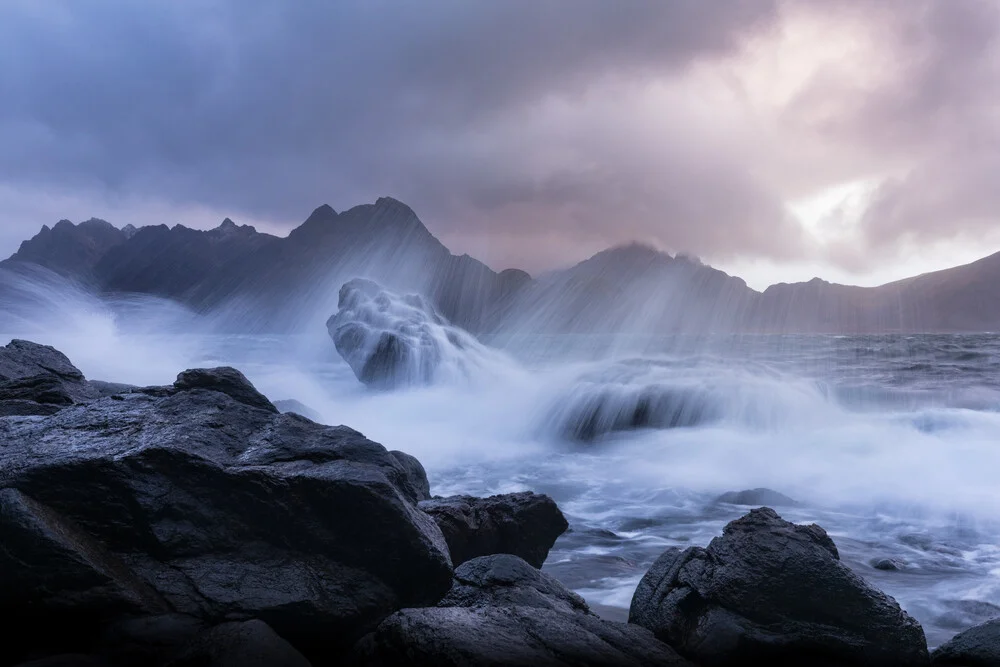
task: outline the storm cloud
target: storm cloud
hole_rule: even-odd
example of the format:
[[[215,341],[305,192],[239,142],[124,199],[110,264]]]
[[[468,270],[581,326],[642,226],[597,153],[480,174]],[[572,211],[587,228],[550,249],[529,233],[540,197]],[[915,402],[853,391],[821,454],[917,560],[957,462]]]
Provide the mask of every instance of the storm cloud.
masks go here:
[[[996,89],[996,4],[976,1],[783,3],[777,0],[571,2],[538,0],[478,3],[463,0],[298,2],[259,0],[35,2],[18,0],[0,5],[0,220],[9,236],[28,236],[66,201],[121,215],[188,224],[226,215],[285,232],[323,202],[342,208],[389,195],[405,200],[451,248],[481,256],[497,268],[518,265],[537,270],[573,261],[610,245],[636,239],[716,260],[758,256],[775,261],[821,257],[859,270],[914,239],[926,242],[987,232],[1000,197],[989,181],[999,160],[1000,123],[990,91]],[[878,184],[864,213],[826,246],[789,212],[788,202],[846,181],[875,178]],[[818,26],[846,46],[787,75],[786,45],[803,26]]]

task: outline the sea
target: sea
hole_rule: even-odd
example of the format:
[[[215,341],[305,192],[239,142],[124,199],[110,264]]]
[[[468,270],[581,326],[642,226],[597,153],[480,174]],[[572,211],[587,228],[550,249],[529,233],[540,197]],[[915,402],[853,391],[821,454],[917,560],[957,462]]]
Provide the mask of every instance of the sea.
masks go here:
[[[20,337],[60,348],[90,379],[145,385],[170,384],[183,369],[226,365],[238,368],[272,400],[297,399],[318,422],[348,425],[384,446],[412,453],[425,465],[434,495],[485,495],[530,490],[553,496],[571,525],[556,543],[543,569],[586,598],[594,610],[608,619],[626,620],[633,591],[650,565],[668,547],[704,546],[750,508],[718,500],[726,492],[767,487],[795,502],[774,507],[787,521],[822,525],[835,541],[845,565],[893,598],[923,625],[932,648],[969,627],[1000,616],[1000,335],[773,335],[637,336],[535,335],[525,331],[483,338],[476,364],[430,385],[391,391],[368,389],[338,355],[318,314],[314,328],[297,335],[234,335],[170,302],[136,298],[107,301],[78,292],[41,291],[30,305],[6,306],[0,321],[0,345]],[[639,428],[606,428],[623,409],[631,415],[640,399],[660,416]],[[894,570],[876,568],[879,561],[892,561]]]

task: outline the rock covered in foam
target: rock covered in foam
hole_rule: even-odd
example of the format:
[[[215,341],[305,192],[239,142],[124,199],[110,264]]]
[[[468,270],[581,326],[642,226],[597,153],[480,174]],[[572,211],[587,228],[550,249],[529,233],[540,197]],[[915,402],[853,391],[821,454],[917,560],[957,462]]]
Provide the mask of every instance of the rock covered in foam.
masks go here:
[[[354,279],[344,284],[339,293],[338,312],[327,321],[327,328],[339,354],[345,359],[361,382],[374,387],[389,389],[399,387],[430,384],[447,375],[467,375],[472,366],[489,355],[488,351],[468,333],[451,325],[417,294],[398,295],[367,279]]]
[[[818,664],[897,667],[928,664],[928,652],[922,627],[891,598],[872,587],[841,562],[836,546],[823,529],[816,525],[797,525],[783,520],[772,508],[758,508],[726,526],[723,535],[712,540],[707,548],[668,549],[653,565],[640,582],[632,601],[628,622],[641,625],[697,663],[710,666],[764,664]]]

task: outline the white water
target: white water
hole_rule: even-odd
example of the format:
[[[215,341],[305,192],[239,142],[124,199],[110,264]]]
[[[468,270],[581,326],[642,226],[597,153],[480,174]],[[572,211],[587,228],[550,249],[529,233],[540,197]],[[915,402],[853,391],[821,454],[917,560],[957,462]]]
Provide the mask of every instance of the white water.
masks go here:
[[[636,583],[653,559],[668,545],[704,545],[747,508],[715,504],[713,498],[726,491],[769,486],[801,502],[800,508],[776,508],[789,520],[820,523],[834,537],[845,561],[923,622],[931,645],[1000,611],[1000,568],[1000,412],[988,365],[1000,354],[991,338],[961,344],[987,355],[974,363],[980,373],[939,373],[943,360],[906,374],[893,370],[901,355],[857,353],[873,341],[798,338],[793,344],[765,341],[760,353],[704,346],[694,355],[664,343],[658,353],[646,343],[640,356],[626,350],[555,357],[550,338],[543,356],[524,339],[503,353],[490,352],[488,366],[435,383],[391,392],[369,390],[358,382],[322,329],[299,336],[238,336],[215,334],[212,321],[153,298],[103,301],[50,278],[20,284],[3,305],[0,345],[17,336],[58,347],[90,378],[137,384],[167,384],[185,368],[236,365],[271,399],[297,398],[332,424],[345,423],[390,448],[406,450],[425,463],[435,494],[487,494],[529,489],[552,494],[569,518],[573,529],[560,540],[545,567],[610,617],[623,618]],[[585,443],[565,437],[580,421],[581,408],[600,401],[598,424],[612,425],[635,414],[640,395],[650,398],[654,411],[673,410],[685,427],[613,432]],[[902,572],[883,572],[870,567],[871,560],[889,557],[906,563]],[[935,351],[955,344],[949,336],[920,343]]]

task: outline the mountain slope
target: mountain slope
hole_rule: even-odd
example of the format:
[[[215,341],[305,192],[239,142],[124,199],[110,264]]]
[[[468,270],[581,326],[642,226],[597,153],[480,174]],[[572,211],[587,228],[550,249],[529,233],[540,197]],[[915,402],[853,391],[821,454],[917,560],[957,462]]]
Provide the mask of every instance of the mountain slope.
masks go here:
[[[516,268],[497,273],[469,255],[454,256],[422,223],[411,208],[387,196],[340,213],[323,204],[284,239],[226,220],[215,230],[199,231],[176,225],[118,229],[99,219],[74,225],[67,221],[43,228],[0,268],[38,265],[104,291],[141,293],[170,298],[217,317],[223,327],[244,332],[317,330],[336,308],[339,287],[354,277],[369,277],[398,292],[419,292],[432,299],[442,314],[458,325],[477,333],[622,333],[659,334],[719,332],[782,333],[848,333],[1000,331],[1000,253],[966,265],[871,288],[833,284],[820,280],[774,285],[758,293],[742,280],[682,255],[674,257],[639,243],[608,249],[572,267],[535,280]]]
[[[531,279],[521,272],[498,273],[467,255],[455,256],[429,232],[409,206],[388,197],[338,213],[326,204],[318,208],[285,239],[260,233],[250,226],[238,226],[227,218],[217,229],[205,231],[163,225],[121,231],[99,220],[76,225],[63,221],[50,230],[46,227],[11,258],[0,263],[2,269],[37,263],[70,278],[82,280],[102,291],[149,294],[174,299],[203,312],[215,314],[221,327],[244,331],[290,331],[323,323],[335,310],[340,284],[355,277],[369,277],[397,290],[421,292],[433,299],[442,313],[457,324],[475,331],[496,302]]]

